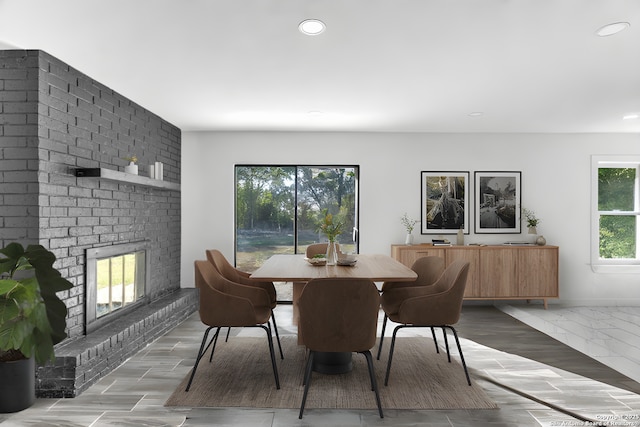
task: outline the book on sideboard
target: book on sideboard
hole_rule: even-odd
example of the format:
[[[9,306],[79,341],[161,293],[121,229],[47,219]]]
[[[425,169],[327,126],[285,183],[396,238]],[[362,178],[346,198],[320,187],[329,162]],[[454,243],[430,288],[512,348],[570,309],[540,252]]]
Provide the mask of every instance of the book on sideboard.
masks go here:
[[[446,239],[432,239],[432,245],[435,246],[450,246],[452,245],[450,241]]]

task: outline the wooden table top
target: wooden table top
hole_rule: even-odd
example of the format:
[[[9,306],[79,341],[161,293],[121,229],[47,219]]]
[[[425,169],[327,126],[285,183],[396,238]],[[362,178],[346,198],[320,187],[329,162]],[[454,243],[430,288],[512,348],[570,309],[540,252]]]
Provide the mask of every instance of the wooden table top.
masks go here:
[[[305,282],[315,278],[337,277],[342,278],[367,278],[377,282],[392,281],[413,281],[418,277],[414,271],[387,255],[375,254],[358,254],[356,263],[352,266],[314,266],[306,261],[304,255],[273,255],[257,270],[251,275],[252,279],[270,281]]]

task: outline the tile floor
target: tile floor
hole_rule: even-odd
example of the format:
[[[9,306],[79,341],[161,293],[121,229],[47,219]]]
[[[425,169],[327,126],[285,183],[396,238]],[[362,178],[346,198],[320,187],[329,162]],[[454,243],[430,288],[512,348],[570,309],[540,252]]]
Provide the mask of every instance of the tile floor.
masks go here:
[[[560,426],[595,425],[630,426],[640,426],[640,384],[585,356],[492,307],[493,306],[465,306],[459,328],[466,360],[477,386],[483,387],[500,406],[499,410],[385,411],[385,419],[378,418],[376,411],[306,410],[304,420],[298,420],[296,409],[286,410],[231,408],[167,408],[162,405],[179,382],[190,371],[204,328],[196,314],[137,354],[75,399],[38,399],[33,407],[16,414],[0,414],[1,426],[293,426],[319,425],[324,426],[486,426]],[[291,306],[280,305],[276,310],[280,334],[295,334]],[[556,311],[544,312],[540,306],[518,308],[529,316],[540,314],[548,316]],[[253,328],[232,332],[242,336],[252,334]],[[564,409],[580,416],[582,420],[564,412]],[[424,334],[412,329],[412,335]],[[594,380],[590,377],[598,378],[609,383]]]
[[[628,376],[640,383],[640,307],[576,307],[551,304],[547,310],[536,310],[535,306],[517,305],[505,305],[499,307],[502,311],[577,350],[588,355]]]

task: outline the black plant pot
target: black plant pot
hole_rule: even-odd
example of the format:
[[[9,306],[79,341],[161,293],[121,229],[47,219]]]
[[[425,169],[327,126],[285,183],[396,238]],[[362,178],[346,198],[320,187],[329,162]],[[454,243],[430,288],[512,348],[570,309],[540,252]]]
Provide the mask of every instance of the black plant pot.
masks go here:
[[[27,408],[34,404],[35,400],[35,363],[33,358],[15,361],[5,362],[0,362],[0,413],[8,413],[17,412]]]

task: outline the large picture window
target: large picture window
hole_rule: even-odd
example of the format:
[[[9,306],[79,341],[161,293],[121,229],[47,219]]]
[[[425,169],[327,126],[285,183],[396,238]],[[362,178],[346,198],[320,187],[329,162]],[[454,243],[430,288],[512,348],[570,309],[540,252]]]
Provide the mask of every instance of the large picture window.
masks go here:
[[[235,171],[236,199],[235,204],[235,262],[239,269],[250,272],[255,270],[272,255],[280,253],[287,254],[304,253],[308,244],[326,241],[325,236],[318,232],[318,226],[326,211],[345,224],[343,233],[337,238],[343,252],[358,252],[357,229],[358,225],[358,166],[322,166],[236,165]]]
[[[640,246],[638,229],[640,231],[640,156],[594,156],[592,164],[592,190],[593,194],[592,219],[592,266],[640,265]]]

